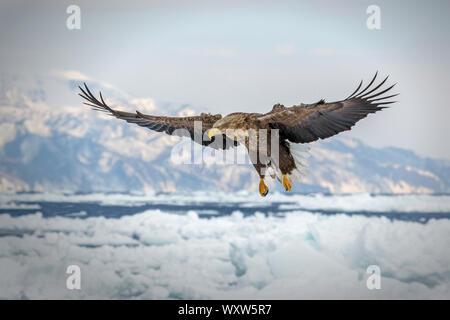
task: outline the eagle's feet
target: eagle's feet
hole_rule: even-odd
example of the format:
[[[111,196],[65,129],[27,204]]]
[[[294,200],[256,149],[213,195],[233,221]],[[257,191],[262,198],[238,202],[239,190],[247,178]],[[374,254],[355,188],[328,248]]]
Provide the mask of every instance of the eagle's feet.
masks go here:
[[[285,175],[287,174],[283,174],[283,185],[286,191],[290,191],[291,192],[292,187],[290,182],[287,176]]]
[[[269,190],[269,188],[265,185],[264,181],[265,180],[261,178],[260,181],[259,188],[259,192],[262,197],[264,197],[268,194]]]

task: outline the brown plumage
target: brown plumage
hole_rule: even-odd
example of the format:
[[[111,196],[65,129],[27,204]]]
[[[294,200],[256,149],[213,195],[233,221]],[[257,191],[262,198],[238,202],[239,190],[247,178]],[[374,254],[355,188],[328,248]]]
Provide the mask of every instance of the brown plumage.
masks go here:
[[[198,116],[188,117],[171,117],[146,115],[139,112],[131,113],[115,110],[111,108],[105,103],[101,94],[99,100],[93,95],[85,84],[85,88],[80,87],[80,96],[87,100],[86,104],[97,110],[106,112],[115,117],[159,132],[164,132],[171,135],[186,136],[203,145],[219,149],[226,149],[236,146],[240,143],[246,146],[253,164],[261,179],[259,189],[261,195],[266,196],[268,189],[264,182],[264,178],[268,173],[282,182],[286,190],[291,190],[291,183],[300,177],[297,173],[303,174],[304,160],[301,155],[307,150],[297,146],[303,144],[330,137],[343,131],[350,130],[355,123],[370,114],[379,111],[396,101],[385,101],[397,95],[385,95],[395,84],[384,89],[382,87],[389,77],[374,86],[378,71],[368,85],[362,90],[362,80],[355,91],[344,100],[327,103],[322,99],[316,103],[295,105],[291,107],[285,107],[280,104],[274,105],[271,111],[265,114],[257,113],[233,113],[223,117],[219,114],[214,115],[202,113]],[[265,135],[267,140],[263,144],[259,139]],[[252,143],[251,137],[255,137],[259,143]]]

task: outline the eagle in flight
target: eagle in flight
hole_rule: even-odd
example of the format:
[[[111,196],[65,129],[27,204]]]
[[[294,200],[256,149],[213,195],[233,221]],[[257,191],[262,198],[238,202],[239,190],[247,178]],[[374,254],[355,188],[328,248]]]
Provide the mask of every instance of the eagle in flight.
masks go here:
[[[203,145],[218,149],[226,149],[238,146],[240,144],[245,145],[255,168],[260,178],[259,189],[260,196],[266,196],[269,189],[263,181],[268,174],[282,183],[286,191],[291,191],[293,182],[300,179],[304,174],[306,144],[321,139],[329,138],[343,131],[350,130],[355,123],[364,118],[369,114],[384,109],[387,105],[395,102],[386,100],[398,94],[386,95],[396,84],[383,88],[388,76],[377,85],[374,84],[378,75],[378,71],[368,85],[361,89],[363,82],[362,80],[352,94],[343,100],[332,102],[326,102],[322,99],[316,103],[295,105],[291,107],[286,107],[280,104],[274,105],[271,111],[266,113],[232,113],[225,116],[202,113],[198,116],[176,117],[146,115],[138,111],[134,113],[124,112],[110,108],[105,102],[100,91],[100,100],[96,99],[85,83],[79,95],[86,100],[85,104],[118,118],[158,132],[164,132],[170,135],[186,136]]]

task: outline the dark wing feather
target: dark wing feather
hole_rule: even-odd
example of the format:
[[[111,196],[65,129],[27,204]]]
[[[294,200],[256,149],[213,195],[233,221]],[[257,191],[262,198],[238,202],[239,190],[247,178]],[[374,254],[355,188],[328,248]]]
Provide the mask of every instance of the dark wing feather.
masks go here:
[[[92,94],[85,83],[84,88],[80,87],[81,93],[78,94],[87,101],[83,103],[90,106],[95,110],[107,113],[119,119],[159,132],[164,132],[170,135],[185,136],[190,138],[196,142],[205,146],[209,146],[218,149],[227,149],[232,146],[236,146],[237,143],[229,139],[224,135],[215,136],[210,141],[205,132],[212,128],[213,124],[222,117],[220,114],[214,115],[202,113],[200,116],[184,117],[171,117],[146,115],[138,111],[134,113],[125,112],[113,109],[108,106],[103,99],[100,91],[100,101]],[[201,132],[195,133],[194,122],[201,122]],[[200,141],[196,141],[195,136],[199,137]],[[222,139],[222,141],[217,141],[217,139]]]
[[[393,103],[396,101],[383,101],[397,95],[382,96],[394,87],[393,85],[377,93],[373,93],[378,89],[386,82],[387,77],[379,84],[372,89],[371,87],[375,81],[378,73],[377,72],[369,84],[361,92],[362,80],[359,84],[356,90],[345,100],[328,103],[319,102],[314,104],[294,106],[287,108],[277,108],[266,114],[260,116],[258,120],[267,124],[272,128],[281,130],[279,135],[295,143],[308,143],[320,139],[324,139],[350,129],[355,123],[364,118],[370,113],[374,113],[385,108],[387,104]]]

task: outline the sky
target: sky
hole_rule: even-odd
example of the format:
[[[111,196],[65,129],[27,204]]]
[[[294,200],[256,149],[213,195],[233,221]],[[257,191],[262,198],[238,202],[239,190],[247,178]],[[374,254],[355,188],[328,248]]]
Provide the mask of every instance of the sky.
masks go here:
[[[450,115],[446,94],[450,88],[448,52],[450,48],[448,40],[450,1],[330,1],[94,1],[6,1],[0,3],[0,69],[3,74],[53,74],[57,72],[76,71],[91,79],[111,84],[133,97],[154,99],[157,104],[189,104],[198,110],[224,114],[239,111],[265,113],[276,103],[290,105],[315,102],[322,98],[331,101],[346,98],[362,78],[368,82],[377,69],[381,75],[390,75],[390,83],[397,83],[395,91],[399,93],[398,102],[391,108],[361,121],[349,132],[342,133],[376,147],[393,146],[410,149],[421,155],[450,159],[448,120]],[[66,28],[67,6],[77,4],[81,11],[81,27],[78,31]],[[381,30],[370,30],[365,23],[369,16],[366,10],[371,4],[380,7]],[[76,104],[80,100],[75,95],[69,103]]]

